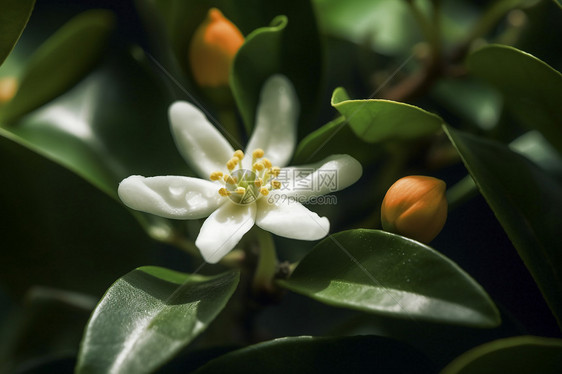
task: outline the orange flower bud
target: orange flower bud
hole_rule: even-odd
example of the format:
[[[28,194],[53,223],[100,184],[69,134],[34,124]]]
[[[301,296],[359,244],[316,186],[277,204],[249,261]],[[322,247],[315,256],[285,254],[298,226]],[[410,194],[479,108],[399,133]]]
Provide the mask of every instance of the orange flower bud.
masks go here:
[[[381,207],[381,221],[384,230],[396,233],[427,244],[440,233],[445,223],[447,216],[447,203],[445,195],[446,185],[442,180],[425,176],[409,176],[400,179],[391,186],[386,194]]]
[[[0,104],[5,103],[11,100],[14,96],[18,88],[18,82],[16,78],[12,77],[7,77],[3,78],[0,78]]]
[[[237,27],[227,19],[223,15],[217,8],[211,8],[205,20],[196,30],[191,41],[189,53],[189,59],[193,75],[197,83],[202,87],[218,87],[228,85],[230,64],[238,50],[244,42],[244,37]]]

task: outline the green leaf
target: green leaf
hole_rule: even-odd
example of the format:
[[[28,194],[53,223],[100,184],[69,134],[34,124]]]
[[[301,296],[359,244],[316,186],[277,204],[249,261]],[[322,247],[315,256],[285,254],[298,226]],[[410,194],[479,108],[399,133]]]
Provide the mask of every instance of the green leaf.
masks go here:
[[[521,122],[530,128],[539,130],[558,150],[562,152],[562,127],[559,122],[562,117],[562,107],[559,102],[562,95],[562,74],[544,62],[529,54],[509,46],[497,45],[490,45],[473,52],[468,59],[469,69],[477,76],[487,81],[497,88],[504,96],[507,106]]]
[[[232,66],[232,71],[230,79],[231,84],[231,88],[248,132],[250,132],[254,125],[255,114],[262,85],[265,81],[272,73],[279,72],[279,62],[281,59],[281,49],[283,33],[287,25],[287,18],[284,16],[278,16],[271,22],[271,26],[258,29],[248,35],[243,46],[239,49]],[[260,58],[256,58],[259,54]]]
[[[560,236],[560,213],[562,209],[562,187],[535,165],[524,157],[511,151],[508,147],[496,142],[483,139],[445,127],[446,132],[459,153],[466,167],[514,245],[542,292],[560,325],[562,321],[562,253],[562,236]]]
[[[342,87],[335,89],[332,96],[332,106],[346,118],[355,134],[366,142],[373,143],[389,140],[407,140],[414,139],[432,134],[438,131],[443,121],[440,117],[417,107],[408,104],[386,100],[377,99],[359,100],[349,100],[348,95]]]
[[[330,122],[306,136],[298,145],[293,160],[293,164],[301,164],[315,162],[334,154],[348,154],[362,163],[367,164],[371,163],[381,154],[380,148],[364,142],[357,137],[353,132],[345,119],[341,116]]]
[[[78,358],[76,373],[150,373],[170,359],[204,330],[214,319],[224,307],[236,288],[239,278],[239,272],[230,272],[211,277],[185,274],[159,267],[141,267],[127,274],[115,282],[107,291],[88,322]]]
[[[35,0],[3,0],[0,5],[0,67],[10,53],[20,37],[30,17],[35,4]]]
[[[348,123],[343,116],[340,116],[316,130],[305,136],[297,146],[293,160],[293,164],[304,164],[319,161],[333,154],[347,154],[355,158],[363,164],[370,164],[381,155],[381,149],[363,141],[355,135]],[[343,90],[340,94],[346,94]]]
[[[261,373],[283,374],[288,373],[387,373],[391,372],[402,373],[433,373],[434,371],[427,359],[407,345],[393,340],[374,336],[357,336],[353,337],[328,338],[314,337],[287,337],[261,343],[232,352],[211,361],[195,372],[196,374],[217,373],[238,373],[242,374]]]
[[[493,327],[499,324],[500,320],[499,314],[493,303],[483,289],[467,274],[453,262],[427,246],[407,238],[386,232],[375,230],[358,229],[341,232],[324,239],[301,261],[289,279],[278,283],[286,288],[330,305],[344,307],[387,316],[479,327]]]
[[[0,109],[0,120],[4,122],[10,122],[48,102],[66,91],[79,81],[86,73],[90,71],[101,58],[111,31],[113,30],[115,21],[112,13],[105,10],[90,10],[75,17],[67,23],[45,42],[32,57],[27,66],[20,81],[19,88],[13,99]]]
[[[521,336],[497,340],[477,347],[461,355],[444,368],[441,374],[482,374],[511,373],[532,374],[536,373],[547,374],[556,374],[562,372],[562,340],[558,339],[546,338],[531,336]]]

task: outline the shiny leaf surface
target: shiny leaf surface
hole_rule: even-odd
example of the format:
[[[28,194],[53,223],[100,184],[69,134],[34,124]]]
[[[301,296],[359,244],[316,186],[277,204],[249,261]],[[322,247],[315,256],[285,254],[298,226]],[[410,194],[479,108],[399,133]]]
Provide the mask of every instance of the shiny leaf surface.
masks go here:
[[[159,267],[143,267],[132,271],[115,282],[108,290],[96,308],[89,321],[82,342],[76,370],[77,374],[92,373],[148,373],[153,371],[171,358],[205,329],[224,307],[238,284],[239,274],[233,271],[212,277],[185,274]]]
[[[355,134],[366,142],[372,143],[395,139],[402,140],[407,140],[429,135],[437,132],[443,122],[440,117],[417,107],[408,104],[386,100],[375,99],[363,100],[350,100],[344,89],[340,87],[333,91],[332,105],[346,118]]]
[[[450,260],[425,245],[398,235],[376,230],[357,229],[338,233],[323,240],[301,261],[289,279],[278,282],[284,287],[330,305],[356,309],[361,311],[395,317],[481,327],[492,327],[499,324],[499,314],[493,303],[483,289],[467,274]]]
[[[515,153],[502,144],[472,136],[450,128],[445,129],[478,187],[492,209],[537,283],[560,325],[562,313],[562,241],[560,234],[559,216],[562,209],[562,186],[546,174],[534,164],[522,156]]]

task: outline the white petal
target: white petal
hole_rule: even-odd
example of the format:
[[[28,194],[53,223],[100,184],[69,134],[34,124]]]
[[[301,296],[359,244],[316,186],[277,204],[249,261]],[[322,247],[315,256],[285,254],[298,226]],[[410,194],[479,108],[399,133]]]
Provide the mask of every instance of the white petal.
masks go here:
[[[265,157],[271,161],[274,166],[283,166],[287,165],[291,158],[296,144],[296,136],[299,111],[299,102],[294,88],[291,82],[283,75],[274,75],[265,82],[261,92],[260,102],[257,109],[255,128],[247,146],[246,151],[250,156],[253,150],[260,148],[265,151]],[[250,167],[246,160],[245,167]]]
[[[269,202],[267,197],[257,200],[258,210],[256,218],[256,224],[261,228],[277,235],[289,238],[303,240],[315,240],[323,238],[328,234],[330,225],[329,220],[325,217],[321,217],[317,214],[309,210],[300,203],[290,200],[280,201],[274,204]]]
[[[196,219],[206,217],[221,205],[225,199],[218,194],[219,187],[211,182],[196,178],[177,176],[162,176],[145,178],[141,176],[130,176],[121,182],[118,189],[119,198],[130,208],[168,218],[177,219]]]
[[[232,147],[229,143],[214,126],[210,123],[202,112],[196,106],[184,101],[177,101],[170,106],[169,111],[169,115],[172,133],[177,147],[179,151],[187,162],[197,174],[203,178],[208,178],[213,171],[226,171],[226,162],[232,158],[234,151]]]
[[[206,262],[212,263],[216,263],[236,246],[245,233],[251,229],[255,222],[256,208],[256,204],[237,205],[229,201],[224,204],[206,219],[195,242]]]
[[[282,184],[282,189],[274,191],[274,194],[279,194],[294,198],[300,202],[305,202],[310,198],[341,190],[355,183],[362,176],[362,167],[360,163],[352,157],[344,154],[345,155],[333,155],[317,163],[295,167],[288,167],[282,169],[278,179]]]

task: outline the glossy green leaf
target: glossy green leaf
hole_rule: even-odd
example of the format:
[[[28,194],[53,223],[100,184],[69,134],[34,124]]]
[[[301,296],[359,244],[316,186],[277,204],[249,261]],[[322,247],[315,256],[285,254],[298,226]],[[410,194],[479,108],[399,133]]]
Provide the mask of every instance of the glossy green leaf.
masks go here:
[[[281,374],[286,373],[387,373],[391,372],[402,373],[433,373],[434,371],[427,359],[407,345],[393,340],[374,336],[363,336],[332,338],[311,337],[307,336],[282,338],[250,346],[227,354],[211,361],[195,372],[199,374],[216,373],[238,373],[242,374],[263,373]]]
[[[203,331],[214,319],[224,307],[236,288],[239,278],[238,272],[230,272],[211,277],[185,274],[159,267],[141,267],[127,274],[115,282],[107,291],[88,322],[78,358],[76,373],[148,373],[153,371],[171,358]]]
[[[361,100],[350,100],[344,89],[340,87],[334,90],[332,97],[332,106],[346,118],[355,134],[366,142],[373,143],[389,140],[407,140],[414,139],[432,134],[439,130],[443,122],[440,117],[417,107],[408,104],[386,100],[377,99]]]
[[[356,309],[361,311],[395,317],[480,327],[492,327],[498,325],[500,321],[499,313],[485,291],[467,274],[453,262],[427,246],[407,238],[386,232],[375,230],[358,229],[337,233],[323,240],[301,261],[288,280],[280,281],[281,285],[289,289],[330,305]]]
[[[90,10],[75,17],[67,23],[45,42],[33,56],[27,65],[20,79],[19,89],[13,99],[0,109],[0,122],[10,122],[44,104],[63,93],[75,84],[100,61],[109,36],[114,26],[115,21],[112,13],[105,10]]]
[[[559,0],[554,0],[554,1],[562,10],[562,2]]]
[[[560,325],[562,317],[562,241],[560,234],[560,213],[562,209],[562,186],[524,157],[515,153],[502,144],[472,136],[450,128],[445,129],[478,187],[492,209],[537,283]]]
[[[0,67],[12,50],[20,37],[28,21],[35,4],[35,0],[3,0],[0,4]]]
[[[562,107],[559,102],[562,95],[562,74],[544,62],[529,54],[509,46],[497,45],[490,45],[473,52],[468,59],[469,69],[477,76],[487,81],[501,91],[508,107],[522,123],[530,128],[539,130],[558,150],[562,152],[562,127],[560,123],[562,116]]]
[[[341,116],[309,134],[298,144],[293,160],[293,164],[302,164],[314,162],[321,160],[333,154],[348,154],[355,158],[362,163],[366,164],[370,163],[381,154],[380,149],[359,139],[353,132],[345,119]]]
[[[441,374],[482,374],[511,373],[532,374],[536,373],[547,374],[556,374],[562,372],[562,340],[558,339],[546,338],[531,336],[519,336],[493,341],[474,348],[458,357],[442,370]]]
[[[255,112],[257,107],[260,91],[263,83],[272,73],[279,72],[279,63],[281,60],[281,49],[283,34],[288,22],[286,16],[279,16],[272,21],[270,27],[264,27],[256,30],[247,36],[244,44],[238,52],[232,66],[231,83],[231,87],[248,132],[254,127]],[[260,58],[256,58],[259,54]]]

